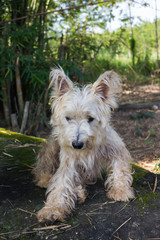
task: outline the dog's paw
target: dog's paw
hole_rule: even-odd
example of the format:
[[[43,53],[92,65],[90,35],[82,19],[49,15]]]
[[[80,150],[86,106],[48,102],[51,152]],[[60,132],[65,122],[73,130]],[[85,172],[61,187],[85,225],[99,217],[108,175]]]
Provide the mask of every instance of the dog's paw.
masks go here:
[[[116,201],[123,201],[125,202],[129,200],[130,199],[131,199],[135,198],[134,193],[134,192],[133,188],[129,187],[131,188],[120,188],[112,187],[107,194],[107,197]]]
[[[84,203],[86,198],[87,194],[86,190],[83,188],[81,184],[78,186],[77,185],[76,191],[78,203],[80,204]]]
[[[56,208],[52,207],[46,207],[46,206],[42,208],[37,214],[37,218],[39,222],[52,222],[52,223],[56,221],[56,220],[60,221],[64,221],[65,216],[64,213],[60,212],[60,210]]]
[[[38,186],[42,188],[47,188],[50,180],[52,176],[53,175],[51,175],[44,173],[45,174],[41,174],[40,177],[39,175],[35,181],[37,186]]]

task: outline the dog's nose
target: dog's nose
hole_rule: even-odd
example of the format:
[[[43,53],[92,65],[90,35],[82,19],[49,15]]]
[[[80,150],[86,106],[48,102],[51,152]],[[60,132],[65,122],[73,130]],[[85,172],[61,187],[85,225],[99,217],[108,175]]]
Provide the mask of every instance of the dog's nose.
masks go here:
[[[82,149],[84,145],[84,143],[82,142],[77,141],[73,141],[72,144],[73,148],[78,149]]]

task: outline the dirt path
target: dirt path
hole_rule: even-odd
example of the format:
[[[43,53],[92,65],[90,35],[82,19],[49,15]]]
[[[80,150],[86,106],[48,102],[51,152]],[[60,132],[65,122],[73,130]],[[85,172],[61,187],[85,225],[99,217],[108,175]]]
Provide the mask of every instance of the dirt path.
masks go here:
[[[113,115],[112,122],[118,132],[124,140],[132,155],[134,161],[139,165],[151,171],[154,169],[156,162],[160,160],[160,85],[157,84],[155,85],[142,86],[128,90],[124,90],[123,94],[120,98],[120,104],[125,103],[140,103],[152,102],[152,109],[125,109],[125,108],[115,112]],[[154,105],[155,102],[159,104]]]

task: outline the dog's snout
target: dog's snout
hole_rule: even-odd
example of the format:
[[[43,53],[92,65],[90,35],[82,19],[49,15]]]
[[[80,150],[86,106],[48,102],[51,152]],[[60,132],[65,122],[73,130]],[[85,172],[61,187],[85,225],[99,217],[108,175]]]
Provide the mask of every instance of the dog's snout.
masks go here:
[[[82,142],[77,141],[73,141],[72,144],[73,148],[78,149],[82,149],[84,145],[84,143]]]

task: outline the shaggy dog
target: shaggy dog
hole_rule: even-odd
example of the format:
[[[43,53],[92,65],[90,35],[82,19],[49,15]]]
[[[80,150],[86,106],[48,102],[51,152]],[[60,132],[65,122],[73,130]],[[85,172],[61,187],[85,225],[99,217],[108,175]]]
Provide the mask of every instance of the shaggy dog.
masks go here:
[[[77,200],[81,203],[85,202],[86,194],[86,184],[95,182],[101,175],[102,170],[107,170],[108,176],[104,184],[107,192],[107,197],[119,201],[127,201],[135,197],[132,187],[132,178],[130,162],[131,157],[122,140],[115,131],[110,124],[111,110],[117,106],[116,97],[121,90],[121,86],[119,77],[114,71],[108,71],[104,73],[92,84],[79,88],[73,84],[71,80],[67,77],[62,69],[53,69],[50,75],[51,81],[50,85],[54,85],[51,95],[51,107],[52,111],[51,122],[53,129],[50,136],[38,155],[38,160],[34,170],[36,185],[47,188],[47,199],[43,208],[38,213],[37,217],[40,222],[48,220],[53,221],[57,220],[62,221],[74,208]]]

